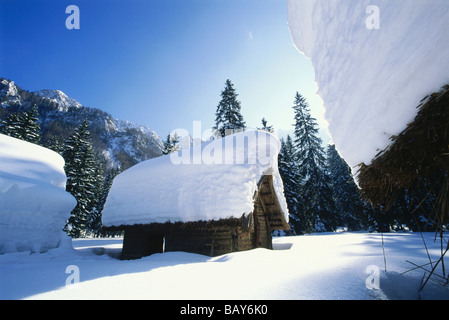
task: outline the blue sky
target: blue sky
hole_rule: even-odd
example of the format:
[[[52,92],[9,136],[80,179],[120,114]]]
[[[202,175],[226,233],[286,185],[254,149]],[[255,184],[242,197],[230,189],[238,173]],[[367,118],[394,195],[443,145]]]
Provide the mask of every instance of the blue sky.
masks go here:
[[[95,107],[111,113],[114,117],[147,125],[164,138],[172,130],[180,128],[192,131],[192,121],[201,120],[203,132],[214,124],[216,107],[227,78],[233,82],[242,105],[242,113],[248,127],[258,127],[263,116],[277,129],[292,130],[293,118],[292,106],[296,90],[305,96],[312,108],[313,115],[318,118],[323,111],[321,99],[317,96],[313,69],[309,60],[302,56],[293,46],[288,28],[286,3],[282,0],[109,0],[71,1],[55,0],[0,0],[0,76],[13,80],[21,87],[30,91],[45,89],[59,89],[86,106]],[[66,7],[72,4],[77,5],[80,11],[80,30],[66,29]]]

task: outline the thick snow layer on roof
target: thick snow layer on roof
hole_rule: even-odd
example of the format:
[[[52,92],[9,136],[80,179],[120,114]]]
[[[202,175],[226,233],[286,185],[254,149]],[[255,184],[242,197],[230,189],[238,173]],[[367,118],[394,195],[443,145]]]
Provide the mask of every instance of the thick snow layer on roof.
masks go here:
[[[280,148],[279,140],[271,134],[261,131],[246,131],[186,149],[176,153],[145,161],[130,168],[115,178],[103,211],[103,225],[110,226],[172,222],[185,222],[201,220],[215,220],[233,217],[238,218],[253,211],[253,198],[262,175],[272,175],[275,192],[288,222],[288,213],[283,191],[283,185],[277,167],[277,159]]]
[[[71,210],[76,206],[76,200],[65,189],[66,176],[64,172],[64,161],[62,157],[53,151],[31,143],[0,134],[0,253],[19,251],[29,251],[36,252],[45,251],[51,248],[57,247],[60,241],[61,231],[70,215]]]
[[[416,108],[425,96],[436,91],[449,82],[449,0],[414,0],[402,1],[380,0],[288,0],[288,23],[295,46],[311,60],[315,70],[318,93],[323,100],[330,133],[337,148],[352,168],[362,162],[369,164],[375,155],[390,144],[390,137],[401,132],[416,116]]]
[[[0,160],[2,165],[0,168],[0,192],[4,193],[13,185],[17,185],[22,188],[30,187],[39,184],[46,183],[65,190],[66,178],[64,170],[64,160],[61,156],[49,149],[30,143],[4,135],[0,135]]]

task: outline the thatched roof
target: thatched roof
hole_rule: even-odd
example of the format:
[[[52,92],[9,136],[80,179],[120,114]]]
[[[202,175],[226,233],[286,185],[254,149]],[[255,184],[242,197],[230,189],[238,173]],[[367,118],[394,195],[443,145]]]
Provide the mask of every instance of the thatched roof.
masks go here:
[[[359,163],[370,164],[377,153],[391,145],[390,137],[399,134],[416,116],[416,107],[422,98],[430,93],[438,91],[442,85],[449,83],[449,1],[406,1],[376,0],[371,7],[368,1],[352,0],[287,0],[288,24],[294,44],[313,64],[319,97],[323,100],[328,130],[339,153],[354,171]],[[380,24],[377,28],[369,24],[377,19]]]
[[[413,185],[419,185],[422,180],[431,177],[439,177],[442,186],[440,192],[439,211],[447,218],[444,213],[447,209],[447,203],[448,193],[447,186],[449,163],[449,85],[445,85],[440,92],[436,92],[424,98],[418,108],[418,113],[414,120],[398,135],[391,138],[392,144],[376,156],[370,165],[360,164],[358,179],[364,197],[375,205],[385,204],[390,205],[402,188],[409,188]]]

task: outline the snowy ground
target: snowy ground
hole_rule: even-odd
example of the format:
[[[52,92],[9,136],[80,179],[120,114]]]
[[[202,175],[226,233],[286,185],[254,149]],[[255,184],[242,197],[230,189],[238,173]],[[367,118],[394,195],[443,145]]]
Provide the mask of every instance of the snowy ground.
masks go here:
[[[224,255],[212,258],[200,255],[180,252],[157,254],[137,260],[123,261],[119,259],[122,239],[81,239],[73,241],[74,250],[70,248],[57,248],[41,254],[31,254],[27,252],[0,254],[0,299],[208,299],[251,299],[419,299],[418,289],[424,271],[412,271],[405,274],[401,273],[414,267],[405,260],[421,265],[429,262],[419,233],[384,234],[387,273],[385,269],[381,235],[373,233],[333,233],[291,237],[281,237],[274,240],[275,250],[260,249]],[[421,294],[421,299],[449,299],[449,289],[430,281]],[[437,258],[439,254],[439,243],[433,243],[433,233],[424,235],[433,258]],[[378,269],[380,278],[375,278]]]

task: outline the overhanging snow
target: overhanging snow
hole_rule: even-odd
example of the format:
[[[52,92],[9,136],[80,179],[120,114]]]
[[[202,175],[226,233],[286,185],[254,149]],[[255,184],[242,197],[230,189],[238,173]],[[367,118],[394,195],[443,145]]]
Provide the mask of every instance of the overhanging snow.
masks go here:
[[[298,50],[311,60],[315,71],[318,93],[323,100],[330,133],[338,150],[352,168],[361,163],[369,164],[375,155],[390,144],[390,137],[399,133],[415,118],[420,100],[430,93],[439,91],[441,87],[449,82],[449,2],[445,0],[416,0],[402,1],[380,0],[376,1],[356,0],[288,0],[288,21],[293,41]]]

